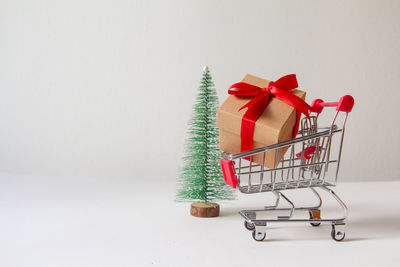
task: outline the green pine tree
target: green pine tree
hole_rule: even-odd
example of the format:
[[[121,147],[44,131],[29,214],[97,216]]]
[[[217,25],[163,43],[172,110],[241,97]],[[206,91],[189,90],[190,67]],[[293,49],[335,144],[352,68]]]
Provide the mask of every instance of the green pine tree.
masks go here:
[[[189,126],[188,135],[185,145],[184,155],[182,159],[183,164],[178,181],[177,201],[189,201],[212,202],[220,200],[231,200],[235,198],[234,192],[230,187],[225,184],[221,170],[219,161],[221,157],[221,152],[219,149],[219,133],[216,124],[216,113],[219,105],[216,92],[208,67],[204,68],[201,81]]]

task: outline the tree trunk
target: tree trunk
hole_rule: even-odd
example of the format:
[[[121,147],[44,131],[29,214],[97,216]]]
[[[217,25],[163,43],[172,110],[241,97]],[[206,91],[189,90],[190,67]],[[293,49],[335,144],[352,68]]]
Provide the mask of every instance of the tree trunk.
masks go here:
[[[191,206],[190,214],[193,216],[198,217],[215,217],[219,216],[219,211],[220,209],[218,204],[217,203],[207,202],[195,202],[197,203],[192,203]]]

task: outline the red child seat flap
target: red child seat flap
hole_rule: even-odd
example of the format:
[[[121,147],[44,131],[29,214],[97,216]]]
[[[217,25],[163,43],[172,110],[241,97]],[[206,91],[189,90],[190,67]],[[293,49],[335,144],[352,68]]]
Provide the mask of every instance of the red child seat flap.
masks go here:
[[[220,161],[222,172],[224,177],[225,183],[233,188],[236,188],[237,182],[235,178],[235,176],[233,162],[229,160],[222,158],[221,157]]]
[[[303,159],[307,160],[310,159],[315,152],[316,148],[315,146],[310,146],[306,148],[302,151],[304,152],[300,152],[296,154],[297,158],[301,158],[303,154]],[[321,147],[319,147],[319,151],[321,151]]]

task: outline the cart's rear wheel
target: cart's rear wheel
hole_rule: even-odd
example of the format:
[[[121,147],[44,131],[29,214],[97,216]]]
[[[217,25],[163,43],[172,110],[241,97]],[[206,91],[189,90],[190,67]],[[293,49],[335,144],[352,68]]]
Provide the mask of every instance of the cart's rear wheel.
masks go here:
[[[345,236],[345,232],[343,231],[337,230],[335,229],[335,225],[332,225],[331,236],[335,241],[340,241],[344,240]]]
[[[266,232],[263,232],[254,230],[252,233],[252,237],[253,235],[254,240],[258,241],[262,241],[264,240],[266,236]]]
[[[255,225],[254,223],[250,223],[246,221],[244,223],[245,228],[250,231],[253,231],[255,229]]]
[[[310,219],[321,219],[320,214],[320,210],[311,210],[310,209],[309,214]],[[311,226],[316,227],[320,226],[321,222],[310,222]]]

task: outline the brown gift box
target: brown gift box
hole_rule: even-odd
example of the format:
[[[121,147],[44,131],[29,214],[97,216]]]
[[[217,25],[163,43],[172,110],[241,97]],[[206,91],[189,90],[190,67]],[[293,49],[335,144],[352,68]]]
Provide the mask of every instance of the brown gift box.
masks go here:
[[[253,144],[254,149],[270,145],[289,140],[292,138],[293,131],[296,121],[296,109],[288,104],[274,97],[270,97],[269,103],[256,122],[254,127]],[[252,99],[248,97],[241,97],[230,95],[220,107],[217,112],[217,125],[219,129],[220,149],[225,152],[234,154],[241,152],[241,139],[240,135],[242,118],[247,109],[238,110]],[[241,81],[260,87],[268,87],[269,81],[247,74]],[[276,156],[277,150],[267,151],[265,158],[265,166],[273,169],[276,165]],[[305,100],[306,92],[295,89],[289,92]],[[261,154],[253,156],[253,161],[262,165],[263,156]],[[288,148],[282,148],[279,152],[279,161],[280,161]]]

